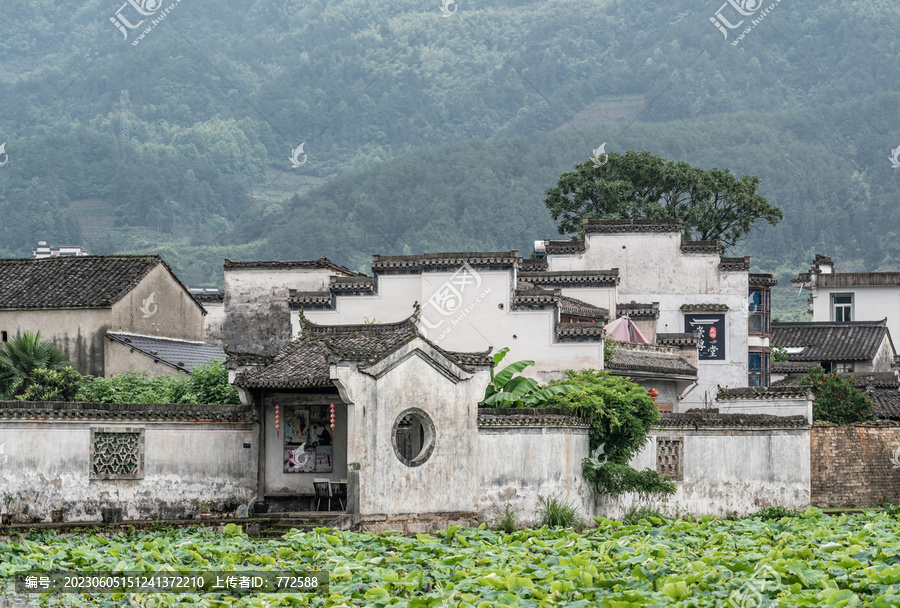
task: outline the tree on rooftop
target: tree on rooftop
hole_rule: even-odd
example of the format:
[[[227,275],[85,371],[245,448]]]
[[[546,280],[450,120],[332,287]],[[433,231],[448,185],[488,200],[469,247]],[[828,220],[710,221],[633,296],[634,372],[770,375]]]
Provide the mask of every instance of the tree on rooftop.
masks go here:
[[[757,191],[760,179],[755,176],[736,177],[727,169],[704,170],[684,162],[667,161],[648,152],[629,151],[623,155],[610,153],[606,163],[599,167],[591,160],[575,166],[577,171],[563,174],[555,187],[547,190],[544,202],[558,226],[560,234],[575,234],[583,236],[582,219],[650,219],[683,218],[684,238],[692,240],[708,240],[721,239],[726,247],[732,247],[761,220],[775,226],[783,217],[781,210],[769,204]]]

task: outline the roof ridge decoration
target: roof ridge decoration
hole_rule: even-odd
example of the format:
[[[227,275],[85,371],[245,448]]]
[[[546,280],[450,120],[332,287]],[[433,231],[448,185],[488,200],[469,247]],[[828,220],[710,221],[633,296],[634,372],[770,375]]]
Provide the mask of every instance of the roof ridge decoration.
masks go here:
[[[814,400],[813,393],[809,387],[788,386],[777,386],[768,388],[762,387],[718,388],[717,400],[754,400],[775,398],[782,399],[793,399]]]
[[[585,233],[618,233],[641,232],[682,232],[683,222],[682,218],[666,219],[630,219],[602,220],[586,218],[582,220]]]
[[[777,285],[777,279],[775,279],[773,274],[769,273],[750,273],[749,278],[749,284],[752,286],[771,287]]]
[[[680,306],[680,310],[685,312],[694,311],[702,311],[706,312],[719,311],[728,311],[729,307],[723,303],[685,303]]]
[[[479,428],[547,428],[560,427],[589,429],[591,425],[588,420],[574,416],[570,414],[542,413],[538,410],[532,413],[524,414],[519,413],[511,414],[492,408],[479,408],[477,416],[477,424]]]
[[[699,330],[692,333],[656,333],[656,341],[658,345],[675,346],[695,346],[699,343],[700,337]]]
[[[616,317],[628,316],[631,318],[649,318],[658,319],[659,315],[659,302],[647,303],[638,303],[633,300],[628,303],[616,303]]]
[[[745,256],[743,257],[720,257],[719,269],[725,271],[750,271],[750,256]]]
[[[425,253],[418,255],[389,256],[377,255],[372,256],[372,273],[378,271],[404,270],[409,271],[458,267],[468,264],[473,266],[520,267],[522,259],[518,250],[511,250],[507,252],[463,252]]]
[[[545,240],[544,243],[546,255],[580,254],[586,251],[585,240]]]
[[[13,402],[0,402],[0,419],[11,420],[137,420],[150,422],[179,420],[225,422],[251,422],[258,419],[254,408],[242,405],[223,405],[145,404],[125,404],[78,402],[41,402],[15,401]]]
[[[721,254],[722,250],[722,242],[719,238],[714,240],[682,241],[680,248],[683,253],[706,253]]]
[[[534,271],[520,271],[517,276],[522,280],[539,286],[580,287],[588,287],[617,285],[620,280],[618,267],[608,270],[549,271],[538,272]]]
[[[811,425],[804,415],[788,416],[779,416],[760,414],[723,414],[715,412],[709,414],[696,412],[686,412],[684,413],[661,413],[656,427],[663,429],[689,429],[698,430],[702,428],[740,428],[751,429],[760,427],[775,428],[807,428]]]
[[[270,268],[275,269],[288,269],[301,268],[330,269],[345,273],[350,276],[367,276],[363,274],[353,271],[348,268],[338,264],[325,257],[321,257],[315,260],[271,261],[236,261],[225,258],[224,263],[224,269],[229,270]]]

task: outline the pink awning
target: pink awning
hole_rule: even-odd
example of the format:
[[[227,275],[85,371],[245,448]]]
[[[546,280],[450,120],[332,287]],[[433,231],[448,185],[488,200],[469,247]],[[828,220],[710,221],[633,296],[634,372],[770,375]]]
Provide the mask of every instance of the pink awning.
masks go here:
[[[616,340],[621,341],[649,344],[649,342],[630,318],[625,316],[610,323],[605,326],[608,336]]]

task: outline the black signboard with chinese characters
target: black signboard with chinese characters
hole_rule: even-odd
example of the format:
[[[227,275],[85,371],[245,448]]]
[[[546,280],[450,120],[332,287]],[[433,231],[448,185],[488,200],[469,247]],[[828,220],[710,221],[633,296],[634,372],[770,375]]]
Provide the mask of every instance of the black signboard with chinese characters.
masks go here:
[[[685,332],[692,333],[696,330],[700,330],[699,355],[699,360],[725,360],[725,349],[726,345],[725,332],[725,314],[685,314]]]

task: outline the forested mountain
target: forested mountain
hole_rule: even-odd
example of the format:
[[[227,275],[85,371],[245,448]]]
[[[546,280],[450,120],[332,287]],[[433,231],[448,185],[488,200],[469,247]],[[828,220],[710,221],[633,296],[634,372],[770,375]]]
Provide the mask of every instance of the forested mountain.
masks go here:
[[[534,239],[555,236],[555,227],[542,205],[543,191],[605,141],[609,151],[646,150],[670,159],[762,177],[761,193],[786,213],[781,225],[756,231],[738,252],[753,255],[758,267],[787,275],[807,266],[814,251],[830,254],[850,268],[900,268],[895,173],[888,158],[900,142],[900,62],[896,61],[900,8],[884,0],[806,4],[786,0],[759,8],[759,0],[734,0],[755,18],[766,15],[738,42],[736,28],[726,39],[710,21],[722,3],[691,0],[651,3],[617,0],[501,0],[449,3],[444,17],[441,1],[193,0],[133,0],[118,15],[139,21],[134,5],[163,18],[140,40],[141,27],[124,36],[111,21],[123,3],[91,0],[77,6],[57,0],[0,1],[0,139],[10,157],[0,171],[0,256],[25,256],[38,239],[84,244],[96,252],[160,251],[188,283],[218,282],[223,258],[306,258],[324,255],[363,270],[370,254],[449,250],[528,249]],[[290,156],[302,142],[307,162],[293,169]]]

